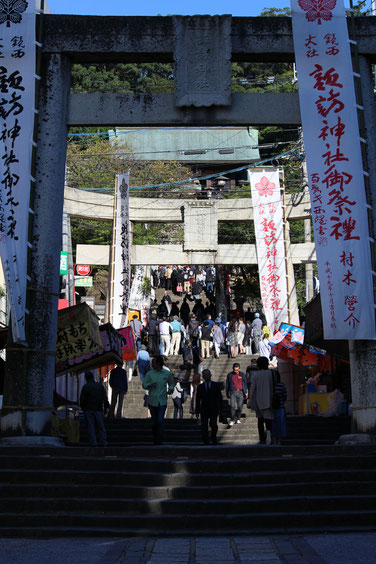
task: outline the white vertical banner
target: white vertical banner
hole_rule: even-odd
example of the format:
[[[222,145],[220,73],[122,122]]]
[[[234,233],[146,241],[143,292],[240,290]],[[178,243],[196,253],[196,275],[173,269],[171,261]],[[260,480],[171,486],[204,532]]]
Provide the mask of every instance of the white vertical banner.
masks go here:
[[[130,291],[130,245],[129,212],[129,173],[117,175],[116,197],[114,250],[112,254],[114,263],[113,304],[112,315],[112,325],[117,329],[128,326],[128,314]]]
[[[28,233],[31,174],[31,161],[34,121],[35,83],[35,2],[18,1],[16,2],[2,2],[0,9],[0,164],[1,175],[0,196],[0,251],[12,316],[12,334],[15,342],[25,341],[25,321],[27,266]]]
[[[295,56],[298,76],[300,104],[309,181],[319,277],[324,333],[325,339],[376,339],[372,271],[365,190],[351,57],[345,11],[343,0],[332,0],[325,2],[310,0],[291,0]]]
[[[267,169],[261,170],[252,169],[248,171],[252,197],[258,265],[262,301],[267,324],[273,334],[279,327],[280,323],[289,321],[288,314],[288,303],[284,236],[283,215],[279,177],[279,170],[273,169]]]
[[[135,272],[131,288],[129,303],[129,307],[132,309],[141,311],[144,304],[143,286],[143,282],[145,277],[146,271],[146,266],[138,266],[135,268]]]

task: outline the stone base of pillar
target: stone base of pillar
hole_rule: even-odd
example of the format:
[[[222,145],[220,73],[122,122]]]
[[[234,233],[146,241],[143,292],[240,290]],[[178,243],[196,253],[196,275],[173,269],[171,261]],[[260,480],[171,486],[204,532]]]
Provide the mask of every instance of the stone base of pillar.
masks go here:
[[[32,409],[26,408],[16,410],[13,408],[7,406],[3,406],[1,416],[1,433],[2,437],[37,437],[35,438],[49,436],[51,431],[51,426],[52,408],[36,408]]]
[[[0,439],[0,446],[32,447],[48,446],[51,447],[64,447],[64,440],[55,437],[41,436],[19,436],[17,437],[7,437]]]
[[[368,434],[350,434],[346,435],[341,435],[336,443],[338,445],[346,445],[350,446],[353,445],[374,444],[376,441],[376,437]]]

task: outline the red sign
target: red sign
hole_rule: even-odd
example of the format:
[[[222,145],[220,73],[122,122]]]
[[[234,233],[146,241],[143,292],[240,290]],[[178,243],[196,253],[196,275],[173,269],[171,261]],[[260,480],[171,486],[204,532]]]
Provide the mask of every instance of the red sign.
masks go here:
[[[92,266],[88,265],[78,265],[77,263],[76,268],[76,273],[79,275],[83,276],[87,276],[91,274],[92,270]]]

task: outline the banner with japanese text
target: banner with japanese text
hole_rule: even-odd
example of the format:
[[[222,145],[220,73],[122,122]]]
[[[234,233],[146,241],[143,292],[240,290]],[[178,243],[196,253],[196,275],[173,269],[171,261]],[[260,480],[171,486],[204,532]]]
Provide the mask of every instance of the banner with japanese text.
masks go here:
[[[136,266],[133,279],[130,294],[129,307],[132,309],[141,311],[144,303],[143,284],[146,272],[146,266]]]
[[[0,253],[3,266],[12,321],[12,335],[15,342],[25,341],[25,321],[27,266],[28,228],[31,174],[31,161],[34,121],[35,83],[35,3],[21,0],[17,2],[7,2],[7,7],[1,8],[0,19],[0,122],[1,133],[0,138],[1,163],[0,214]]]
[[[285,252],[282,205],[279,178],[279,170],[273,169],[265,169],[261,170],[251,169],[248,171],[252,197],[258,266],[262,301],[267,324],[272,334],[279,328],[280,323],[288,321],[288,303]]]
[[[61,372],[78,363],[91,358],[92,353],[101,349],[102,345],[102,341],[100,337],[98,320],[94,311],[85,303],[83,303],[59,311],[58,318],[58,322],[56,348],[56,372]]]
[[[129,222],[129,173],[125,173],[117,176],[117,183],[115,205],[115,229],[114,246],[112,255],[114,263],[114,269],[113,294],[112,298],[113,300],[112,317],[111,321],[113,326],[117,329],[128,326],[128,314],[130,291],[130,255]]]
[[[319,277],[325,339],[376,339],[371,259],[365,190],[351,57],[345,10],[343,0],[331,0],[325,3],[311,0],[291,0],[295,56],[298,76],[300,105],[309,182]]]

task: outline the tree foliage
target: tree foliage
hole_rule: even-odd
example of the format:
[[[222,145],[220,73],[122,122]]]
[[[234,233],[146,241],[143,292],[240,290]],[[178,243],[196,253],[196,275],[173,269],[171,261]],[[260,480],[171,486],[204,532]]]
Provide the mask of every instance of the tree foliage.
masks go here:
[[[90,65],[77,64],[73,65],[72,72],[72,91],[76,93],[105,92],[129,92],[140,93],[163,92],[172,92],[174,87],[173,70],[172,64],[166,63],[150,63],[134,64],[112,63],[108,64],[104,63],[102,64],[88,64]]]
[[[90,188],[99,190],[113,187],[115,182],[115,176],[129,170],[130,174],[130,187],[151,186],[157,184],[172,183],[167,186],[150,188],[136,194],[148,197],[174,197],[177,186],[174,182],[190,178],[192,172],[189,167],[176,161],[141,161],[135,157],[132,147],[117,140],[111,143],[108,139],[96,139],[85,146],[80,143],[70,143],[67,152],[67,181],[69,186],[80,188]]]

